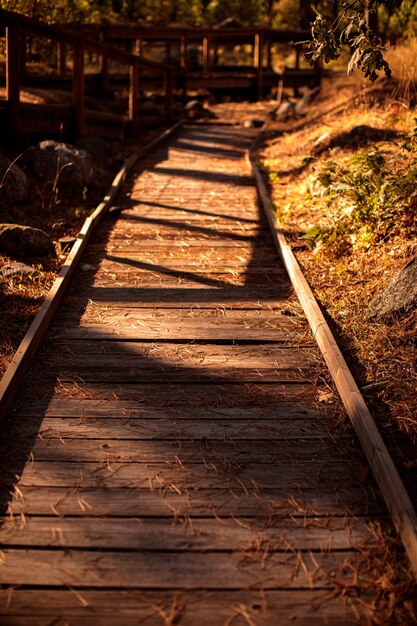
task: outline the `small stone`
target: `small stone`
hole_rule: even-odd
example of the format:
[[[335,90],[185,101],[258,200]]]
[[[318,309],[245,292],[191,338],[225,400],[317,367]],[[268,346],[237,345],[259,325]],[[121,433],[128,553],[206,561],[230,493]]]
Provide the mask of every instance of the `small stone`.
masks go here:
[[[262,119],[254,118],[255,119],[245,120],[243,124],[244,128],[260,128],[264,125],[264,121]]]
[[[7,264],[0,268],[0,273],[3,277],[8,278],[19,276],[36,276],[40,272],[33,267],[24,263],[16,262],[17,263]]]
[[[406,266],[397,274],[391,282],[369,305],[367,316],[367,320],[385,321],[389,321],[408,314],[417,307],[417,256],[408,262]]]
[[[308,110],[310,105],[313,101],[320,91],[320,85],[314,88],[307,91],[300,100],[296,103],[295,108],[295,113],[298,115],[305,115]]]
[[[92,271],[95,269],[94,266],[87,263],[80,263],[79,267],[81,271],[86,272]]]
[[[13,257],[43,257],[51,254],[55,254],[55,248],[52,239],[43,231],[39,229],[31,227],[23,226],[16,224],[0,224],[0,253]]]
[[[288,100],[289,101],[283,101],[275,112],[275,119],[278,121],[284,121],[288,119],[289,117],[293,115],[294,111],[294,103]]]

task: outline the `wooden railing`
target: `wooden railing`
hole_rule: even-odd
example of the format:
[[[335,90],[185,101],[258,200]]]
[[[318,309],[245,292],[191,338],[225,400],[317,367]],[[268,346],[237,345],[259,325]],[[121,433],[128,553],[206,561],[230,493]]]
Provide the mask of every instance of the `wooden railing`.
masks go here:
[[[140,75],[143,70],[148,70],[161,75],[165,89],[165,102],[166,118],[171,119],[173,95],[173,69],[170,65],[153,62],[142,58],[137,54],[128,53],[105,42],[74,33],[65,28],[45,25],[13,12],[0,9],[0,30],[5,31],[6,43],[6,129],[10,136],[18,135],[22,130],[21,117],[22,106],[20,95],[24,73],[26,37],[39,37],[56,42],[59,48],[58,62],[62,69],[65,65],[65,56],[68,48],[72,48],[73,54],[72,79],[72,133],[77,136],[85,135],[85,121],[86,117],[85,102],[85,51],[91,52],[99,56],[103,81],[106,82],[109,60],[115,60],[129,66],[129,96],[128,119],[132,132],[137,134],[139,122],[139,91]]]
[[[264,76],[271,71],[271,49],[274,44],[291,44],[309,39],[311,35],[309,31],[301,30],[287,30],[268,28],[192,28],[137,26],[121,26],[77,25],[76,28],[87,34],[91,38],[116,44],[130,42],[132,49],[139,50],[144,54],[145,45],[155,47],[164,48],[165,63],[172,64],[172,50],[175,46],[179,52],[178,58],[183,96],[183,100],[186,100],[191,75],[194,79],[198,73],[203,77],[217,70],[218,50],[221,45],[228,44],[245,44],[252,47],[252,61],[250,69],[256,77],[256,91],[258,98],[262,98],[264,91]],[[190,47],[198,45],[202,51],[202,65],[197,71],[190,62]],[[296,71],[300,70],[300,49],[296,47],[295,63],[292,69]],[[314,71],[318,76],[320,70],[316,67]],[[76,26],[68,24],[68,29]]]

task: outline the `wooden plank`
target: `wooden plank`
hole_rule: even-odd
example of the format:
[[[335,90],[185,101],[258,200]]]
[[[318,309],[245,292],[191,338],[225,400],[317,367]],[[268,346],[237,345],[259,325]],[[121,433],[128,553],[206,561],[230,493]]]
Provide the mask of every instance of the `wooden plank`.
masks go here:
[[[292,294],[292,290],[288,284],[277,287],[254,285],[250,287],[239,285],[226,284],[216,287],[210,287],[201,283],[194,283],[182,281],[168,287],[148,286],[119,286],[115,283],[101,286],[97,285],[91,286],[88,279],[78,281],[77,288],[73,287],[69,291],[70,295],[76,294],[78,298],[83,296],[85,303],[89,300],[99,303],[110,303],[117,302],[119,307],[121,303],[121,293],[123,289],[123,303],[129,306],[139,303],[146,304],[157,302],[172,304],[184,303],[189,307],[191,303],[195,305],[208,304],[212,306],[238,302],[242,301],[258,306],[259,301],[263,300],[265,304],[274,303],[286,301]]]
[[[271,553],[266,561],[262,556],[258,559],[237,553],[221,552],[210,553],[202,552],[197,555],[187,552],[150,552],[145,551],[125,552],[89,551],[73,550],[69,553],[64,550],[6,549],[1,552],[3,561],[0,570],[0,583],[19,585],[75,586],[79,588],[90,587],[112,587],[152,589],[182,588],[189,589],[239,589],[248,587],[260,589],[298,588],[333,589],[332,576],[336,574],[347,584],[351,581],[350,568],[340,569],[340,562],[355,564],[359,559],[354,552],[304,554],[288,553],[283,560],[282,555]]]
[[[0,590],[0,615],[7,615],[7,626],[39,626],[39,618],[32,615],[41,616],[48,625],[64,614],[71,626],[114,626],[115,612],[125,626],[136,626],[142,621],[148,626],[161,626],[161,616],[178,616],[181,626],[194,626],[198,624],[213,626],[242,621],[242,612],[257,626],[270,626],[274,624],[289,624],[294,622],[299,626],[346,626],[363,611],[359,602],[357,607],[354,598],[348,604],[329,594],[324,595],[322,590],[271,590],[263,592],[248,589],[243,591],[195,591],[187,590],[187,594],[180,594],[176,591],[139,591],[132,589],[128,592],[121,590],[85,590],[75,593],[71,590],[34,590],[16,589],[12,590]],[[355,612],[350,606],[355,604]]]
[[[76,312],[83,312],[88,306],[104,309],[114,309],[118,310],[129,309],[134,310],[143,309],[185,309],[215,310],[221,308],[225,310],[244,310],[275,311],[284,310],[286,314],[291,315],[294,310],[294,303],[286,301],[284,292],[281,298],[268,298],[264,300],[258,299],[250,294],[248,299],[233,298],[230,290],[226,292],[226,297],[222,299],[216,297],[215,292],[211,291],[211,299],[197,301],[196,297],[191,298],[185,289],[182,289],[183,299],[177,298],[173,300],[173,290],[168,290],[167,295],[172,299],[155,301],[148,297],[142,300],[135,300],[131,297],[125,300],[116,299],[116,288],[113,292],[114,300],[107,293],[104,302],[96,301],[93,290],[91,287],[89,297],[77,295],[74,289],[65,299],[65,308],[72,309]],[[292,294],[288,288],[287,298]],[[158,290],[151,292],[156,295]],[[208,294],[205,289],[203,294]]]
[[[124,339],[135,340],[138,354],[148,354],[152,356],[146,348],[137,343],[145,339],[168,339],[172,342],[182,339],[189,341],[203,340],[207,341],[222,340],[231,343],[237,341],[256,342],[260,341],[279,342],[286,342],[294,346],[298,346],[302,340],[304,332],[296,332],[286,324],[283,329],[276,320],[267,318],[257,323],[243,320],[239,323],[225,320],[210,323],[209,320],[201,322],[186,317],[183,322],[171,320],[147,320],[140,317],[128,319],[115,318],[113,327],[110,314],[103,324],[82,322],[77,326],[77,320],[64,319],[61,324],[54,326],[53,335],[54,340],[61,341],[65,339],[69,341],[84,340],[102,340],[106,341],[113,340],[120,342]],[[299,350],[292,353],[284,348],[276,348],[274,353],[270,355],[272,367],[280,367],[278,361],[290,363],[295,367],[300,363],[300,369],[306,369],[306,356],[309,352],[307,345],[303,353]],[[124,351],[126,356],[135,352],[135,347],[130,351],[126,344]],[[226,360],[229,355],[224,351],[223,364],[227,365]],[[159,351],[160,357],[164,359],[164,350],[161,346]],[[200,355],[195,356],[201,360],[203,355],[200,350]],[[152,355],[156,358],[157,354],[156,349]],[[314,353],[310,347],[311,356]]]
[[[53,341],[41,354],[32,372],[33,377],[42,376],[45,380],[58,376],[61,381],[74,380],[119,380],[136,378],[140,381],[155,382],[173,380],[177,382],[215,382],[218,378],[224,381],[233,380],[279,382],[283,380],[301,380],[309,376],[316,366],[315,349],[302,346],[297,349],[295,342],[283,347],[273,345],[218,345],[208,348],[203,345],[164,343],[117,342],[116,346],[110,341],[86,342],[85,347],[82,341],[65,341],[61,338],[74,337],[97,338],[94,325],[86,328],[63,329],[55,334],[62,342]],[[232,330],[228,333],[207,333],[202,337],[211,339],[226,337],[228,342],[241,339],[253,342],[256,338],[265,339],[266,333],[258,334],[252,330],[240,334]],[[98,325],[100,338],[111,339],[115,334],[106,335]],[[121,328],[116,334],[125,338],[132,335]],[[172,339],[180,334],[174,330],[166,336]],[[135,333],[146,337],[146,333],[140,333],[135,328]],[[196,331],[195,340],[202,336]],[[152,333],[147,334],[153,339]]]
[[[271,460],[271,456],[265,456],[265,463],[259,463],[255,454],[240,463],[242,467],[235,467],[236,455],[231,452],[220,459],[207,448],[204,456],[192,456],[192,452],[182,453],[180,445],[173,445],[170,455],[165,461],[143,463],[129,462],[118,463],[96,462],[84,459],[81,453],[73,461],[29,461],[23,469],[19,482],[19,487],[57,487],[134,488],[172,490],[183,492],[195,489],[209,489],[234,490],[238,493],[251,493],[254,498],[261,489],[275,489],[278,482],[282,482],[289,497],[299,490],[316,488],[334,490],[351,487],[355,485],[363,472],[363,463],[357,460],[320,462],[303,460],[298,464],[293,464],[288,458]],[[19,470],[19,464],[16,460],[3,474],[14,476]]]
[[[66,388],[60,385],[55,393],[46,400],[42,389],[40,401],[30,396],[17,402],[13,411],[13,421],[20,416],[59,418],[101,418],[131,420],[135,418],[142,420],[166,419],[171,420],[184,420],[195,422],[195,426],[206,421],[228,420],[234,422],[242,418],[257,424],[267,419],[273,422],[286,420],[290,421],[307,420],[313,425],[323,425],[326,421],[319,412],[306,403],[315,399],[316,389],[301,385],[268,385],[271,389],[256,389],[257,385],[240,385],[232,383],[226,386],[196,384],[180,386],[169,384],[163,388],[159,385],[105,385],[102,390],[88,384]],[[282,401],[286,394],[289,401]]]
[[[308,439],[304,440],[301,436],[297,439],[279,440],[268,437],[268,433],[264,430],[264,439],[251,441],[246,438],[238,440],[228,439],[222,441],[178,439],[174,432],[171,440],[162,440],[158,438],[151,441],[144,439],[124,440],[84,438],[80,439],[69,438],[49,439],[38,438],[34,443],[32,439],[18,438],[9,438],[15,461],[27,459],[28,450],[31,450],[31,459],[41,462],[46,461],[58,461],[87,462],[93,459],[95,464],[100,462],[119,463],[160,463],[165,459],[167,463],[175,462],[177,457],[186,465],[221,461],[220,465],[230,463],[244,463],[242,470],[249,464],[257,462],[260,466],[259,473],[265,473],[264,465],[281,466],[296,458],[301,467],[304,461],[329,462],[349,459],[353,467],[358,460],[358,456],[354,451],[354,440],[346,438],[339,439],[337,449],[332,438]]]
[[[160,268],[180,274],[192,272],[196,274],[218,274],[238,273],[245,274],[249,271],[266,272],[270,271],[274,274],[278,274],[276,260],[272,259],[268,262],[264,260],[254,259],[253,262],[249,259],[242,261],[236,260],[236,256],[234,253],[232,258],[222,257],[199,259],[187,262],[186,258],[178,258],[173,260],[159,257],[155,254],[149,254],[136,257],[130,254],[124,257],[112,257],[91,263],[93,268],[103,272],[114,272],[118,273],[129,272],[134,268],[144,271],[156,271]],[[284,269],[281,273],[285,276]]]
[[[186,383],[204,382],[208,384],[219,382],[220,383],[238,382],[251,383],[275,383],[279,382],[296,383],[311,379],[314,370],[302,366],[277,368],[260,371],[255,369],[251,370],[240,370],[236,368],[225,369],[205,368],[185,368],[156,365],[154,369],[142,368],[133,362],[122,363],[118,366],[111,363],[107,365],[99,360],[97,365],[61,368],[57,367],[49,370],[48,375],[43,375],[39,370],[35,378],[46,383],[57,378],[61,383],[82,382],[94,382],[98,384],[111,382],[116,383],[132,382],[137,383],[165,383],[169,382]]]
[[[278,520],[273,523],[273,527],[268,527],[253,518],[231,519],[193,519],[189,524],[178,522],[173,524],[171,519],[121,518],[36,517],[29,516],[24,521],[7,518],[1,519],[0,532],[0,543],[10,546],[84,548],[105,548],[115,550],[185,550],[191,552],[205,550],[209,545],[211,551],[217,550],[230,551],[247,549],[252,543],[267,544],[269,551],[306,550],[346,550],[372,543],[374,536],[367,524],[368,520],[352,520],[341,518],[330,520],[325,524],[319,522],[310,526],[307,533],[305,527],[299,524],[299,520]]]
[[[72,410],[74,414],[79,413],[79,417],[44,417],[39,425],[33,414],[27,417],[13,417],[13,430],[9,431],[12,437],[40,437],[45,440],[57,438],[68,439],[92,438],[97,439],[127,440],[148,439],[172,440],[175,435],[175,440],[200,439],[207,438],[213,441],[238,440],[242,439],[261,440],[266,438],[280,440],[326,438],[330,424],[324,426],[316,419],[300,419],[299,414],[290,419],[226,419],[221,415],[216,419],[207,419],[207,416],[194,410],[190,419],[162,419],[155,416],[153,419],[136,419],[129,416],[128,411],[120,410],[119,417],[84,417],[77,404]]]
[[[409,496],[365,402],[321,310],[281,229],[275,222],[274,212],[265,183],[256,163],[252,159],[252,164],[258,189],[267,215],[276,244],[287,269],[292,283],[302,305],[337,388],[360,441],[397,530],[406,549],[414,576],[417,580],[417,515]]]
[[[30,406],[30,414],[36,415],[36,401],[40,401],[39,410],[48,410],[51,397],[51,411],[55,411],[55,400],[66,400],[68,408],[64,414],[74,415],[71,402],[78,402],[77,415],[105,415],[127,415],[139,417],[155,417],[155,410],[158,416],[178,417],[178,410],[183,418],[187,419],[200,414],[217,418],[223,416],[231,418],[244,416],[258,418],[260,410],[264,418],[289,415],[299,411],[301,415],[312,409],[308,402],[318,401],[317,388],[308,382],[287,384],[283,383],[245,383],[182,384],[168,383],[162,386],[158,384],[112,383],[100,384],[76,382],[64,384],[59,382],[53,387],[46,387],[39,381],[36,386],[29,385],[25,390],[26,401],[20,401],[16,408],[27,413]],[[288,405],[291,413],[286,413]],[[62,411],[62,403],[59,410]]]
[[[84,516],[139,517],[168,517],[174,522],[182,518],[244,516],[263,518],[269,523],[278,519],[294,518],[307,528],[318,519],[325,523],[329,518],[340,517],[345,519],[348,511],[351,516],[386,515],[386,510],[380,500],[376,499],[374,487],[342,485],[336,491],[322,487],[298,489],[291,486],[283,486],[248,494],[241,489],[222,487],[208,489],[203,487],[182,493],[175,491],[173,487],[148,489],[114,487],[110,489],[102,487],[88,488],[82,486],[72,487],[34,487],[19,485],[19,490],[13,499],[5,490],[0,493],[0,501],[8,515],[17,516],[26,515]]]
[[[118,309],[100,306],[93,302],[88,302],[81,317],[76,317],[82,325],[100,322],[104,327],[112,325],[124,332],[133,326],[137,327],[138,333],[155,331],[155,338],[159,333],[160,328],[180,324],[189,325],[191,337],[195,338],[194,333],[198,331],[202,332],[201,326],[206,326],[215,330],[224,325],[235,327],[244,326],[249,331],[261,327],[265,327],[276,331],[278,343],[281,333],[289,339],[292,335],[291,331],[306,340],[312,339],[309,326],[302,316],[282,314],[296,312],[296,308],[284,308],[264,311],[250,310],[235,310],[225,306],[213,307],[209,310],[193,307],[163,310],[142,307],[140,312],[134,308],[125,307]],[[57,318],[57,322],[67,325],[70,319],[75,317],[72,311],[68,309],[64,309]],[[265,346],[256,350],[265,350],[265,354],[269,354],[272,349]],[[60,325],[56,323],[54,328]]]
[[[211,289],[210,298],[222,300],[223,296],[222,289],[226,292],[233,290],[233,299],[244,299],[246,294],[250,297],[255,298],[261,294],[268,298],[268,291],[276,299],[284,293],[291,293],[287,280],[281,273],[269,274],[264,274],[260,271],[242,274],[230,273],[208,273],[198,275],[191,272],[174,272],[160,268],[150,269],[146,271],[134,270],[122,273],[103,274],[101,273],[95,274],[94,271],[85,270],[77,277],[81,294],[84,287],[92,286],[100,294],[100,288],[109,289],[113,288],[126,290],[128,295],[135,288],[150,291],[156,289],[168,291],[172,289],[193,290]],[[199,301],[198,297],[194,294],[193,299]]]

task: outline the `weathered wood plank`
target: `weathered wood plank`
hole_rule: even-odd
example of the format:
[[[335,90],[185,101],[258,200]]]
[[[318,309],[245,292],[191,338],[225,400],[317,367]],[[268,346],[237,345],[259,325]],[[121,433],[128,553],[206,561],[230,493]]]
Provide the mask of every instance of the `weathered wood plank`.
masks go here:
[[[302,380],[309,377],[315,365],[314,357],[316,353],[315,349],[302,348],[297,351],[286,347],[282,348],[266,346],[218,346],[214,347],[181,345],[126,343],[122,352],[120,342],[114,351],[109,341],[98,345],[95,352],[85,351],[78,341],[74,342],[53,343],[48,351],[40,355],[36,366],[32,372],[32,376],[41,375],[45,380],[45,369],[49,376],[58,376],[61,381],[76,380],[88,381],[109,380],[127,381],[132,379],[136,380],[154,382],[173,380],[177,382],[191,382],[223,380],[233,380],[275,382],[287,380]],[[61,339],[78,337],[95,338],[95,331],[99,334],[99,340],[106,336],[99,324],[87,324],[80,328],[64,328],[56,331],[55,337]],[[116,336],[123,336],[123,326],[119,330],[116,324]],[[237,332],[234,340],[243,340],[242,336]],[[111,332],[107,339],[115,337]],[[260,331],[267,334],[269,329]],[[252,335],[252,328],[247,331]]]
[[[270,626],[274,624],[289,624],[294,622],[298,626],[345,626],[362,613],[360,604],[352,611],[350,602],[342,605],[339,598],[335,598],[321,590],[289,590],[260,592],[255,590],[235,591],[188,591],[185,595],[176,591],[148,591],[131,589],[127,592],[110,590],[84,590],[75,593],[71,590],[33,590],[16,589],[11,590],[0,590],[0,615],[7,614],[7,626],[39,626],[39,619],[32,615],[42,616],[46,625],[54,621],[60,626],[65,623],[71,626],[114,626],[115,613],[123,622],[123,626],[136,626],[142,621],[148,626],[161,626],[161,615],[177,617],[181,626],[194,626],[199,623],[208,626],[218,626],[232,620],[240,626],[239,621],[244,625],[245,615],[257,626]],[[65,614],[64,622],[59,618]]]
[[[168,310],[161,310],[148,308],[142,308],[139,313],[136,308],[122,307],[118,309],[113,309],[90,302],[86,307],[80,319],[80,323],[96,322],[104,325],[112,323],[116,325],[128,327],[132,324],[139,324],[141,328],[149,328],[156,331],[159,326],[184,323],[190,326],[190,333],[201,325],[216,326],[230,325],[243,326],[249,329],[260,327],[290,330],[303,330],[303,338],[312,338],[310,330],[303,317],[299,316],[288,306],[273,310],[235,310],[231,308],[213,306],[210,310],[190,307],[186,309],[173,307]],[[58,326],[60,320],[71,318],[71,311],[62,311],[58,317]]]
[[[368,520],[351,520],[340,518],[316,522],[316,526],[312,523],[308,529],[308,534],[299,520],[274,520],[269,527],[255,518],[242,518],[237,521],[232,519],[196,519],[174,523],[169,518],[157,519],[120,517],[122,518],[36,517],[29,516],[22,520],[6,518],[0,520],[0,542],[10,546],[44,547],[129,549],[142,550],[184,550],[193,552],[207,549],[229,551],[246,549],[257,542],[261,545],[268,546],[268,551],[307,550],[344,550],[372,543],[374,537],[367,524]]]
[[[128,416],[95,418],[82,416],[62,418],[58,417],[44,417],[40,424],[33,415],[26,417],[14,417],[11,433],[12,437],[40,437],[44,439],[61,438],[65,439],[75,438],[110,439],[114,440],[123,439],[155,439],[166,440],[208,439],[215,441],[233,440],[238,441],[243,439],[260,440],[264,439],[291,440],[324,438],[328,433],[328,429],[315,420],[301,419],[233,419],[225,420],[220,417],[216,420],[202,419],[194,411],[190,419],[136,419]],[[79,410],[77,404],[74,408],[74,413]]]
[[[19,485],[15,497],[9,495],[7,488],[0,492],[0,502],[5,513],[15,515],[98,516],[127,517],[169,517],[173,522],[182,516],[195,518],[200,517],[256,516],[261,520],[298,518],[307,530],[317,517],[326,519],[337,517],[347,518],[347,510],[351,516],[386,515],[386,510],[372,487],[344,485],[337,486],[337,491],[324,485],[313,489],[281,484],[272,489],[245,493],[241,488],[218,485],[214,488],[208,489],[201,487],[181,493],[174,490],[174,485],[168,484],[166,488],[155,485],[155,490],[139,489],[136,484],[128,488],[119,487],[107,488],[102,486],[90,488],[81,486],[81,476],[78,487],[34,487]]]
[[[275,304],[287,301],[292,294],[292,288],[287,284],[270,286],[259,283],[250,287],[246,285],[234,286],[230,284],[219,285],[215,287],[189,282],[185,285],[185,281],[178,282],[176,286],[165,287],[161,286],[141,286],[133,287],[129,284],[124,286],[114,284],[101,286],[96,284],[92,286],[86,278],[71,289],[69,293],[78,297],[84,297],[85,301],[90,300],[99,303],[107,303],[118,302],[117,306],[121,306],[121,300],[130,307],[134,303],[154,303],[165,302],[165,306],[170,303],[184,303],[188,307],[191,303],[199,305],[203,303],[209,303],[211,308],[216,303],[223,304],[241,302],[253,303],[257,306],[261,299],[268,305],[270,301]]]
[[[281,555],[271,553],[266,560],[263,554],[257,555],[222,552],[213,553],[201,552],[198,556],[186,551],[170,552],[149,552],[145,551],[125,552],[108,552],[101,550],[96,552],[77,550],[66,551],[25,549],[15,550],[8,548],[2,551],[2,566],[0,570],[0,584],[33,585],[91,587],[153,588],[222,589],[239,589],[246,587],[262,589],[299,588],[332,589],[332,576],[337,575],[343,580],[350,581],[349,568],[341,569],[341,563],[355,563],[355,553],[350,551],[309,554],[288,553],[283,560]]]
[[[40,352],[43,360],[53,362],[56,356],[64,366],[78,361],[82,358],[86,364],[95,364],[99,357],[107,359],[110,365],[113,361],[116,365],[121,359],[133,358],[137,364],[148,365],[157,362],[187,367],[191,366],[256,368],[267,369],[291,365],[295,366],[299,362],[301,367],[306,367],[317,354],[314,344],[305,342],[300,345],[292,345],[272,343],[261,343],[237,345],[220,344],[170,343],[165,343],[133,341],[94,341],[76,340],[58,341],[55,334]],[[143,327],[138,319],[137,323],[139,329]],[[162,322],[155,322],[159,326]]]
[[[191,289],[197,285],[202,286],[210,286],[217,289],[234,285],[249,286],[262,285],[264,289],[271,285],[275,290],[288,285],[287,275],[279,270],[271,270],[266,273],[262,273],[262,268],[255,268],[243,273],[235,271],[203,271],[199,273],[191,271],[169,269],[162,266],[149,264],[149,268],[127,268],[123,271],[96,273],[92,270],[84,270],[78,277],[89,281],[94,273],[94,285],[98,287],[105,286],[122,286],[127,287],[141,283],[148,286],[158,285],[162,288],[178,283]]]
[[[295,303],[279,297],[262,300],[250,297],[246,300],[230,297],[233,295],[228,291],[226,299],[221,300],[216,297],[216,293],[212,291],[212,297],[208,301],[192,299],[186,290],[181,290],[184,296],[183,300],[177,297],[173,300],[173,290],[168,290],[167,300],[152,301],[147,294],[144,300],[134,300],[131,296],[127,300],[113,299],[106,296],[105,301],[95,300],[95,295],[92,288],[90,288],[90,297],[78,295],[68,295],[65,299],[65,306],[72,307],[75,314],[83,311],[90,305],[97,308],[113,309],[121,311],[127,309],[134,311],[141,309],[157,309],[214,310],[221,308],[228,310],[235,310],[278,311],[283,310],[291,314]],[[303,317],[296,316],[303,321]],[[116,296],[116,289],[113,294]]]
[[[239,323],[226,321],[206,322],[197,321],[187,319],[175,321],[154,320],[144,321],[138,316],[136,320],[132,318],[125,320],[116,317],[113,325],[109,315],[107,323],[81,322],[74,321],[74,326],[69,326],[68,319],[53,327],[53,338],[59,338],[91,340],[132,339],[139,341],[143,339],[168,339],[174,342],[183,338],[189,342],[194,340],[205,341],[223,340],[228,342],[241,341],[251,342],[266,341],[272,342],[277,341],[297,342],[305,335],[304,329],[297,335],[297,330],[287,326],[283,328],[274,320],[264,319],[264,327],[261,321],[257,324],[243,321]],[[297,364],[297,351],[292,355],[288,354],[287,360]],[[300,354],[300,367],[305,369],[306,365]],[[125,353],[129,353],[127,344]]]
[[[195,441],[178,439],[174,432],[171,440],[166,441],[157,439],[151,441],[143,439],[125,440],[99,439],[38,439],[33,443],[32,439],[17,438],[9,440],[8,446],[13,447],[13,455],[14,459],[27,458],[27,451],[31,450],[36,461],[78,461],[83,462],[92,459],[97,463],[101,461],[128,463],[160,462],[162,460],[173,462],[177,456],[185,463],[213,462],[218,459],[225,462],[241,462],[274,465],[288,462],[296,456],[298,464],[304,461],[337,461],[342,459],[357,460],[354,449],[355,441],[347,438],[339,439],[337,448],[333,439],[304,439],[278,440],[270,439],[264,430],[264,439],[251,441],[246,439],[234,440],[228,438],[222,441],[200,440]]]
[[[177,445],[166,460],[158,462],[128,463],[109,463],[84,460],[81,454],[73,461],[29,461],[23,469],[19,481],[19,486],[83,487],[134,488],[141,487],[145,489],[172,489],[183,492],[189,489],[213,488],[226,489],[234,489],[238,492],[250,492],[255,495],[262,489],[275,489],[278,483],[283,483],[289,494],[296,490],[320,487],[335,490],[357,484],[363,472],[363,463],[356,461],[310,462],[305,461],[293,463],[286,458],[282,461],[259,463],[252,458],[241,466],[237,466],[233,455],[220,458],[208,450],[203,461],[189,454],[181,454]],[[16,463],[10,464],[8,472],[4,472],[5,477],[9,475],[13,476],[20,470]]]
[[[44,386],[40,380],[37,386],[29,385],[25,391],[26,398],[17,403],[16,410],[22,409],[27,412],[28,407],[33,407],[33,415],[37,415],[36,406],[42,411],[47,410],[51,402],[51,411],[54,411],[55,401],[63,401],[68,402],[68,414],[73,415],[71,408],[74,402],[79,402],[80,411],[87,415],[102,415],[109,411],[109,416],[114,415],[112,409],[129,411],[123,415],[154,418],[157,410],[158,417],[178,415],[179,410],[183,418],[193,418],[193,411],[198,410],[197,415],[204,414],[214,418],[227,416],[228,418],[241,417],[244,410],[244,416],[272,418],[300,413],[300,415],[310,414],[312,405],[318,401],[318,388],[307,382],[299,383],[231,383],[227,384],[215,383],[158,384],[116,383],[108,382],[104,384],[75,382],[65,383],[58,382],[53,386]],[[288,402],[290,413],[286,413],[286,403]]]

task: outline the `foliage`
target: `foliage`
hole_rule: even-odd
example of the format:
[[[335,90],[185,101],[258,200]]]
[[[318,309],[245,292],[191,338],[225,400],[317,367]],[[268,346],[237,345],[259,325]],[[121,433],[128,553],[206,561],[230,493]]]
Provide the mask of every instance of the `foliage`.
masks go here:
[[[329,25],[329,20],[316,10],[316,18],[311,26],[312,41],[302,42],[304,53],[308,61],[313,64],[322,58],[326,62],[337,59],[341,53],[342,44],[348,44],[353,52],[348,68],[348,73],[356,66],[364,75],[372,81],[376,80],[380,72],[384,72],[386,76],[391,76],[390,68],[383,55],[385,49],[375,30],[368,25],[369,19],[369,14],[364,13],[364,7],[359,2],[344,2],[342,10],[334,22]],[[375,5],[373,10],[377,10]]]
[[[370,149],[363,149],[354,154],[345,164],[331,160],[327,161],[315,178],[313,195],[323,197],[329,210],[326,225],[315,225],[307,231],[307,238],[314,243],[319,242],[328,246],[339,256],[352,246],[359,247],[380,240],[387,240],[400,233],[410,236],[417,234],[417,126],[402,145],[398,145],[399,152],[395,157],[375,146]]]
[[[262,23],[266,25],[276,25],[278,1],[274,0],[54,0],[0,0],[0,8],[16,11],[50,23],[75,21],[83,23],[90,23],[108,21],[129,21],[165,25],[170,24],[199,25],[212,25],[231,17],[244,25],[252,25],[256,23]],[[289,11],[293,14],[293,19],[297,19],[298,9],[294,2]]]

